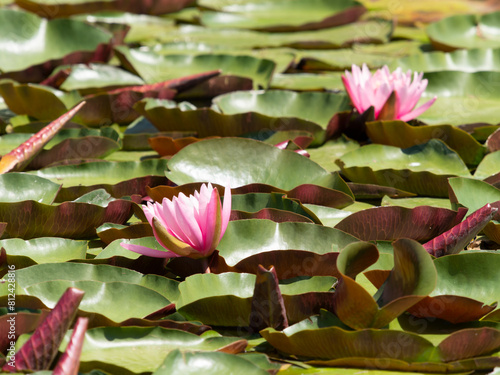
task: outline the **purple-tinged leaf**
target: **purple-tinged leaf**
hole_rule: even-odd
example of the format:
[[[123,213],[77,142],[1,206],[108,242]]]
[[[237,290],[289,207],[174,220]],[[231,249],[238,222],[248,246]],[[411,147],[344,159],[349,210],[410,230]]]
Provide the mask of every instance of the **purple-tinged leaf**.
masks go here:
[[[467,209],[459,208],[458,212],[447,209],[427,206],[420,206],[412,209],[395,206],[380,207],[372,208],[351,214],[336,225],[335,228],[353,235],[365,241],[378,240],[393,240],[401,238],[409,238],[418,241],[427,241],[450,229],[454,226],[461,222],[466,213]]]
[[[148,223],[142,222],[140,223],[134,223],[129,226],[122,229],[114,228],[110,228],[103,231],[96,233],[99,237],[104,243],[109,244],[117,239],[130,239],[155,236],[154,235],[151,225]]]
[[[412,197],[416,196],[416,194],[391,187],[372,184],[364,184],[348,182],[347,184],[351,190],[357,200],[370,199],[380,199],[387,195],[391,198],[401,198]]]
[[[79,364],[85,336],[88,324],[88,318],[78,318],[75,324],[71,338],[66,350],[58,362],[52,373],[54,375],[78,375]]]
[[[482,357],[491,354],[500,349],[500,330],[488,327],[479,328],[465,329],[453,333],[442,341],[438,346],[443,361],[448,362],[469,358],[478,357]]]
[[[113,198],[119,198],[136,194],[144,197],[148,195],[147,190],[145,189],[167,184],[168,182],[167,178],[163,176],[157,176],[151,175],[149,176],[139,177],[117,183],[118,184],[100,184],[88,186],[77,186],[63,187],[61,189],[56,197],[55,202],[60,203],[67,201],[72,201],[85,194],[98,189],[105,189]]]
[[[489,136],[485,143],[490,153],[495,152],[500,150],[500,128],[493,133]]]
[[[288,191],[269,185],[258,183],[254,183],[231,189],[232,195],[252,193],[283,193],[287,198],[299,200],[302,204],[313,204],[336,208],[343,208],[353,203],[354,201],[349,189],[345,186],[346,191],[337,190],[311,184],[306,184],[300,185]],[[190,183],[174,187],[170,186],[158,186],[154,188],[147,188],[147,194],[155,201],[161,202],[163,198],[171,199],[176,196],[181,192],[187,195],[193,194],[195,190],[199,190],[201,183]],[[219,190],[219,194],[223,196],[223,188],[221,185],[211,184]]]
[[[0,174],[8,172],[12,170],[22,170],[31,160],[34,156],[40,152],[46,143],[50,141],[55,134],[79,111],[81,107],[85,105],[85,102],[81,102],[69,111],[53,121],[18,147],[2,157],[0,161]]]
[[[446,255],[459,253],[492,219],[498,210],[499,209],[488,204],[487,204],[473,213],[462,222],[456,225],[452,228],[433,239],[423,245],[426,250],[433,256],[438,257]]]
[[[86,159],[103,158],[112,153],[120,149],[119,143],[111,138],[103,136],[85,136],[87,137],[69,138],[64,140],[47,150],[43,150],[34,157],[25,169],[40,169],[54,164],[60,162],[66,162],[69,160],[77,160]]]
[[[34,333],[15,355],[15,368],[9,365],[9,361],[3,368],[4,371],[13,372],[27,370],[35,371],[48,369],[51,363],[57,354],[60,345],[65,334],[72,322],[76,314],[79,304],[83,298],[84,292],[75,288],[68,288],[52,311],[35,331]]]
[[[7,227],[5,233],[11,237],[19,237],[25,239],[56,236],[78,239],[96,237],[96,228],[106,222],[118,224],[123,224],[131,217],[135,203],[128,200],[115,200],[110,202],[104,207],[87,203],[71,202],[65,202],[57,206],[53,206],[33,201],[28,201],[9,203],[0,203],[0,222],[7,222]]]
[[[286,311],[282,295],[279,286],[279,281],[275,270],[272,265],[269,270],[259,265],[257,269],[256,279],[252,303],[252,307],[250,317],[249,326],[255,333],[265,328],[270,327],[280,330],[288,327],[288,323]]]

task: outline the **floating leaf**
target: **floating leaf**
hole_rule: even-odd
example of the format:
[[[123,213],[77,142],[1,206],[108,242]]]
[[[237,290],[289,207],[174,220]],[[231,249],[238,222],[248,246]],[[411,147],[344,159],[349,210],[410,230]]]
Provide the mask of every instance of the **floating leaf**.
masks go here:
[[[347,24],[355,21],[365,12],[365,8],[359,3],[351,0],[347,1],[337,0],[332,1],[318,0],[309,1],[305,0],[297,0],[291,3],[286,1],[260,1],[255,3],[239,4],[232,4],[225,6],[220,6],[216,8],[219,12],[202,12],[201,23],[212,28],[238,28],[273,31],[296,31],[320,29]],[[204,6],[211,7],[208,3]]]
[[[173,375],[182,374],[187,375],[191,374],[195,375],[201,371],[207,375],[217,375],[221,373],[242,373],[252,375],[265,375],[269,374],[265,369],[261,368],[244,357],[246,356],[238,356],[220,352],[189,352],[183,353],[179,350],[173,350],[168,354],[163,363],[152,375]]]
[[[332,116],[338,112],[347,110],[351,108],[349,100],[347,96],[343,94],[325,93],[313,92],[299,93],[291,91],[279,90],[268,90],[264,91],[246,91],[234,92],[216,97],[213,101],[221,110],[225,114],[233,115],[238,113],[257,112],[272,117],[295,117],[316,123],[326,128]]]
[[[418,317],[436,317],[456,324],[477,320],[494,310],[500,297],[495,286],[498,277],[495,268],[500,259],[496,253],[466,253],[450,255],[438,258],[434,262],[438,275],[436,287],[430,295],[409,310],[412,314]]]
[[[339,280],[334,296],[335,305],[334,312],[343,323],[354,329],[370,328],[381,328],[400,315],[407,309],[426,297],[434,288],[436,281],[436,272],[431,258],[418,242],[405,239],[394,242],[394,267],[390,275],[375,297],[371,297],[367,291],[351,277],[347,275],[351,267],[359,267],[357,257],[364,256],[373,252],[377,253],[375,247],[370,244],[352,244],[344,249],[337,260],[337,267],[342,275]],[[364,264],[357,272],[366,268]]]
[[[497,35],[498,21],[500,18],[500,12],[493,12],[482,16],[470,15],[456,15],[445,18],[428,26],[426,31],[434,47],[444,51],[451,51],[462,48],[495,47],[500,46]]]
[[[357,22],[333,28],[315,31],[272,33],[238,30],[233,30],[229,33],[225,30],[220,30],[188,25],[180,27],[176,30],[165,34],[160,38],[162,42],[203,42],[209,44],[223,45],[230,49],[250,49],[266,47],[272,47],[313,48],[338,48],[350,46],[354,43],[373,43],[378,44],[387,42],[393,26],[392,21],[378,19]]]
[[[39,82],[46,78],[57,65],[72,63],[86,63],[92,61],[107,61],[111,51],[110,45],[112,34],[81,21],[68,19],[48,20],[29,12],[3,8],[0,12],[0,20],[2,39],[0,69],[3,77],[11,78],[21,82]],[[19,34],[19,25],[28,25],[24,33]]]
[[[182,55],[178,54],[165,56],[159,55],[151,51],[144,51],[136,49],[129,49],[125,47],[117,47],[116,50],[118,56],[124,65],[140,76],[148,83],[153,83],[209,71],[219,69],[223,75],[239,76],[251,79],[255,87],[262,87],[267,88],[275,66],[274,62],[269,60],[259,59],[249,56],[217,55],[213,54],[197,55]],[[226,78],[220,77],[223,81]]]
[[[233,139],[212,139],[192,144],[180,151],[169,160],[167,177],[177,184],[184,184],[192,182],[209,181],[224,186],[228,180],[232,188],[253,183],[262,183],[288,190],[305,183],[334,188],[342,183],[334,176],[309,159],[288,150],[280,150],[276,147],[248,139],[231,138]],[[277,169],[281,173],[274,173]],[[203,154],[203,158],[198,157]],[[244,169],[245,173],[241,174]]]
[[[146,372],[153,372],[160,366],[168,353],[178,350],[184,353],[188,351],[223,351],[224,347],[236,344],[246,346],[246,341],[236,337],[223,337],[211,330],[200,336],[174,329],[168,329],[160,327],[101,327],[87,330],[80,360],[80,371],[92,371],[97,364],[99,368],[109,372],[129,375]],[[68,334],[63,344],[69,340]],[[147,357],[147,362],[143,359]]]
[[[202,317],[204,321],[213,325],[239,327],[243,332],[247,330],[252,318],[252,299],[257,276],[244,273],[225,272],[221,274],[197,274],[187,277],[185,281],[179,285],[180,298],[176,303],[178,312],[189,319],[198,319]],[[280,286],[288,321],[294,322],[299,321],[306,317],[318,312],[321,306],[331,305],[333,294],[329,291],[335,279],[331,277],[316,277],[280,284]]]
[[[470,72],[475,71],[499,71],[500,49],[484,48],[474,48],[472,49],[461,49],[450,53],[446,53],[438,51],[416,54],[402,58],[395,62],[393,66],[399,66],[404,71],[408,70],[424,72],[441,71],[449,70]]]
[[[499,86],[490,84],[490,82],[498,82],[500,79],[500,72],[494,71],[481,71],[473,72],[451,71],[441,71],[425,73],[424,78],[428,80],[428,84],[421,100],[425,101],[437,95],[438,99],[426,112],[419,116],[419,120],[429,125],[444,124],[459,125],[473,123],[486,123],[497,124],[500,120],[498,113],[491,108],[498,105],[500,96]]]
[[[151,99],[147,99],[137,103],[134,108],[156,126],[159,130],[168,132],[177,131],[186,131],[195,132],[199,138],[203,138],[215,136],[222,136],[231,137],[244,135],[249,133],[264,132],[270,135],[277,131],[292,130],[302,130],[313,134],[318,143],[324,138],[324,131],[319,125],[303,119],[290,117],[281,118],[277,117],[271,117],[261,114],[252,112],[229,115],[219,113],[209,108],[186,108],[171,102]]]
[[[226,264],[239,272],[254,272],[259,264],[269,268],[273,264],[280,279],[292,278],[298,276],[329,275],[337,276],[337,271],[334,265],[339,251],[350,243],[358,241],[356,238],[336,229],[305,223],[276,223],[266,220],[243,220],[230,222],[223,238],[218,247],[219,255],[223,257]]]
[[[438,197],[448,197],[447,179],[451,176],[470,176],[470,173],[460,157],[439,140],[432,139],[425,144],[411,147],[403,150],[394,146],[371,145],[365,146],[346,154],[337,161],[341,168],[343,174],[353,182],[375,184],[393,187],[422,195]]]
[[[85,203],[65,202],[57,206],[52,206],[32,201],[27,201],[11,203],[0,203],[0,222],[8,223],[5,233],[11,237],[21,237],[25,239],[40,237],[58,236],[76,239],[90,238],[96,235],[95,229],[105,222],[113,222],[119,224],[125,223],[131,217],[134,202],[125,200],[114,200],[105,207]]]
[[[172,1],[158,0],[148,3],[136,0],[123,3],[117,0],[109,1],[96,0],[73,2],[73,1],[53,3],[49,0],[16,0],[17,5],[30,11],[49,18],[71,16],[69,15],[84,13],[92,13],[105,10],[117,10],[131,12],[135,13],[156,14],[160,15],[165,13],[176,12],[193,3],[193,0],[178,0]]]
[[[402,121],[375,121],[366,124],[366,128],[367,134],[373,143],[385,144],[402,148],[407,148],[427,142],[431,139],[440,139],[445,143],[459,155],[467,165],[478,165],[482,159],[485,153],[486,149],[470,135],[464,131],[450,125],[445,125],[423,126],[413,127]]]
[[[71,165],[67,166],[48,167],[37,171],[30,172],[30,174],[39,176],[63,184],[65,188],[71,187],[86,186],[98,184],[115,184],[129,180],[133,178],[148,176],[164,176],[164,171],[166,167],[167,160],[153,159],[151,160],[124,162],[112,162],[108,161],[98,162],[91,162],[80,164],[76,167]],[[131,182],[125,185],[131,185]],[[112,190],[120,190],[116,188]]]
[[[22,173],[10,172],[12,173],[2,174],[0,176],[0,190],[2,191],[1,202],[18,202],[28,200],[35,200],[41,203],[50,204],[53,202],[60,189],[60,185],[43,178]],[[24,188],[19,189],[20,185]]]
[[[425,206],[416,207],[412,209],[395,206],[388,206],[384,207],[377,207],[354,213],[344,219],[334,227],[366,241],[375,240],[387,241],[402,238],[409,238],[419,241],[427,241],[437,236],[459,224],[465,215],[467,211],[463,210],[458,211],[453,211],[448,209]]]

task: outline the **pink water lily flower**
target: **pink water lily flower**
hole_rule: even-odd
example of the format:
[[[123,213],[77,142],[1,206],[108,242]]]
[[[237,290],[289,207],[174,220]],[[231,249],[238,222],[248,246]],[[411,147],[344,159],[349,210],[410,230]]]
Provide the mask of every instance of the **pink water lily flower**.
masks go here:
[[[183,192],[171,200],[164,198],[162,203],[150,202],[143,206],[143,210],[148,221],[152,227],[156,239],[168,252],[152,249],[140,245],[121,243],[122,247],[135,252],[152,257],[165,258],[184,256],[192,258],[205,258],[211,255],[219,243],[227,228],[231,211],[231,191],[229,186],[225,186],[224,199],[224,205],[222,206],[218,190],[210,184],[202,184],[201,189],[188,197]]]
[[[406,74],[402,72],[401,68],[397,68],[394,72],[390,72],[386,65],[372,75],[365,63],[361,68],[352,64],[352,73],[346,70],[342,80],[353,105],[360,114],[373,106],[375,111],[375,119],[379,119],[380,112],[391,95],[394,91],[396,96],[395,107],[393,110],[393,119],[398,119],[404,121],[408,121],[417,117],[429,108],[437,98],[436,96],[419,107],[414,109],[420,98],[427,86],[428,80],[422,79],[423,73],[414,73],[412,82],[412,75],[410,69]]]

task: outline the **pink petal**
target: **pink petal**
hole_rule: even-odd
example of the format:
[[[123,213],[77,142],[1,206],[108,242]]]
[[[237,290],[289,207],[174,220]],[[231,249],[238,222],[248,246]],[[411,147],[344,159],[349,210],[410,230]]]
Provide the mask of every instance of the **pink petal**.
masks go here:
[[[435,95],[435,97],[422,105],[416,109],[400,117],[400,120],[405,121],[409,121],[417,117],[424,112],[436,101],[437,97]]]
[[[220,200],[219,195],[217,189],[213,189],[209,203],[206,208],[206,212],[205,214],[206,220],[205,227],[201,228],[204,235],[204,243],[205,245],[203,250],[204,254],[208,254],[212,250],[212,245],[216,236],[220,236],[220,233],[215,233],[217,226],[217,215],[220,208]],[[222,225],[222,219],[221,221],[221,227]]]
[[[222,211],[222,226],[221,231],[220,238],[221,240],[227,228],[231,212],[232,198],[231,194],[231,190],[229,182],[227,182],[225,188],[224,197],[224,201]]]
[[[177,222],[179,226],[183,232],[185,237],[189,241],[183,241],[185,242],[195,249],[199,250],[203,249],[203,240],[202,231],[195,217],[194,208],[192,201],[188,199],[184,194],[180,194],[177,200],[175,207]]]
[[[123,242],[119,244],[124,248],[131,251],[144,255],[157,258],[168,258],[179,257],[179,255],[170,251],[162,251],[149,248],[144,246],[124,243]]]

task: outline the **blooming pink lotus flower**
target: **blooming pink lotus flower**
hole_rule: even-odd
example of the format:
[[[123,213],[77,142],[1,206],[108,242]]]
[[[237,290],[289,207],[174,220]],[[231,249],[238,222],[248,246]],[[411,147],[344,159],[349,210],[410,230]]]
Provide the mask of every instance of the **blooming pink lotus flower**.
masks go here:
[[[410,69],[405,75],[399,67],[391,74],[387,66],[378,70],[372,75],[367,66],[363,64],[362,68],[352,64],[352,73],[346,70],[342,78],[345,87],[351,100],[353,105],[360,114],[364,112],[373,105],[375,112],[375,118],[378,119],[381,111],[393,91],[396,97],[393,119],[398,119],[404,121],[408,121],[417,117],[429,108],[435,101],[438,97],[435,97],[419,107],[414,109],[422,94],[427,86],[428,80],[422,79],[423,73],[414,73],[413,82]]]
[[[201,189],[188,197],[182,193],[171,200],[164,198],[161,204],[157,202],[149,202],[142,207],[149,223],[152,227],[156,240],[170,252],[161,251],[138,245],[122,243],[121,246],[129,250],[152,257],[165,258],[184,256],[192,258],[204,258],[210,256],[216,248],[225,232],[228,225],[231,209],[231,191],[228,185],[225,188],[223,208],[218,191],[210,183],[201,185]]]

